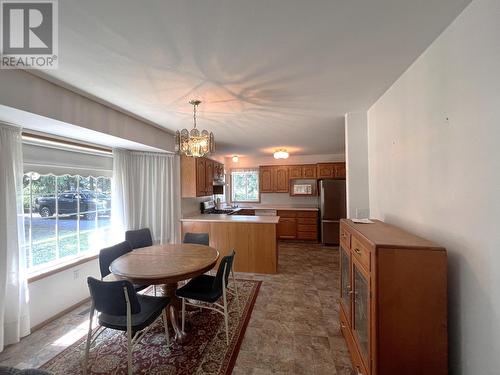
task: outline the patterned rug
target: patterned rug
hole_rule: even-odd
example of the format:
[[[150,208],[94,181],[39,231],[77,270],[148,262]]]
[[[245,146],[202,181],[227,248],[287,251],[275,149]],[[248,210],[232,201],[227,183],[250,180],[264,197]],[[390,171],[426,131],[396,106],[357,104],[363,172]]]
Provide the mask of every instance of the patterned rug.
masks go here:
[[[223,315],[207,309],[186,312],[186,329],[189,339],[188,343],[181,345],[173,342],[168,348],[161,319],[157,320],[149,332],[134,346],[133,355],[133,374],[190,374],[230,374],[234,366],[245,331],[251,315],[260,286],[261,281],[241,280],[237,281],[240,300],[241,312],[238,312],[236,300],[229,295],[229,332],[230,344],[226,345],[224,322]],[[90,352],[88,374],[127,374],[127,346],[126,335],[122,332],[107,329],[99,337]],[[77,374],[83,373],[82,366],[86,340],[85,336],[40,367],[56,375]],[[170,326],[170,337],[173,337],[172,327]]]

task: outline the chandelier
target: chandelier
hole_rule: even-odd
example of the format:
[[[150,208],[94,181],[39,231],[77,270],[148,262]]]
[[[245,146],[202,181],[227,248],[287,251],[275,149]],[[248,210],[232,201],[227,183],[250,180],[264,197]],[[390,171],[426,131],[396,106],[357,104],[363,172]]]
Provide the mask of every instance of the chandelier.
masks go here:
[[[193,115],[194,125],[190,132],[186,128],[176,132],[175,141],[175,151],[180,154],[193,157],[202,157],[215,151],[215,142],[213,133],[206,130],[200,132],[196,127],[196,110],[201,101],[197,100],[192,100],[189,102],[193,107]]]

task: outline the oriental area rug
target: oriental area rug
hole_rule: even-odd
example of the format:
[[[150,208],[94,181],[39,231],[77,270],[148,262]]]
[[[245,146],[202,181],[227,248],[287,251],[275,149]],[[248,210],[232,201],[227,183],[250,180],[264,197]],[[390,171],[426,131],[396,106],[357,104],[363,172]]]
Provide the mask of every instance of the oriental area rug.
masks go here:
[[[173,343],[173,331],[170,325],[171,344],[168,348],[162,322],[159,318],[148,331],[134,347],[133,354],[133,374],[167,375],[218,374],[230,374],[234,366],[260,287],[261,281],[245,280],[238,279],[237,282],[241,309],[239,310],[235,298],[229,295],[229,345],[226,344],[225,328],[223,315],[207,309],[187,311],[186,316],[187,325],[186,330],[190,340],[184,344]],[[97,339],[90,352],[87,374],[127,374],[127,340],[124,332],[107,329]],[[55,375],[78,374],[83,374],[83,359],[86,341],[86,336],[81,338],[72,345],[40,367],[42,369]]]

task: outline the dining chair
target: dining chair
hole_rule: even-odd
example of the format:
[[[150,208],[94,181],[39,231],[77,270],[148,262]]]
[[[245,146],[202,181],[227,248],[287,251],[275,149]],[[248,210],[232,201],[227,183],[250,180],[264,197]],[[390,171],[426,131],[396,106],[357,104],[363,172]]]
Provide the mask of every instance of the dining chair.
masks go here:
[[[110,268],[111,263],[116,259],[125,254],[132,251],[132,248],[127,240],[120,243],[110,247],[105,248],[100,250],[98,258],[101,276],[101,280],[102,280],[111,273]],[[149,285],[138,285],[134,284],[134,290],[139,291],[144,289]]]
[[[209,234],[207,233],[191,233],[189,232],[184,235],[183,243],[188,244],[197,244],[202,245],[209,246]]]
[[[137,294],[131,282],[126,280],[107,282],[88,277],[87,281],[91,297],[90,319],[85,352],[83,373],[87,374],[88,359],[91,345],[106,328],[127,332],[127,356],[128,374],[132,375],[132,353],[133,347],[143,336],[157,319],[162,316],[167,345],[170,345],[166,310],[171,298]],[[92,328],[95,310],[97,312],[98,328],[93,332]]]
[[[145,247],[152,246],[153,244],[151,232],[149,228],[143,228],[138,230],[132,230],[126,231],[125,236],[125,240],[131,245],[132,249],[142,248]]]
[[[229,344],[229,332],[228,315],[227,292],[235,296],[237,301],[238,311],[240,311],[240,304],[236,281],[232,267],[235,256],[234,249],[230,254],[222,258],[215,276],[204,274],[191,279],[188,283],[177,290],[176,295],[182,299],[182,330],[184,330],[185,322],[185,315],[186,305],[213,310],[224,316],[226,336],[226,343]],[[234,292],[228,286],[230,273],[231,274],[234,287]],[[195,304],[188,301],[191,300],[198,301],[206,304]],[[217,302],[222,296],[223,304]]]

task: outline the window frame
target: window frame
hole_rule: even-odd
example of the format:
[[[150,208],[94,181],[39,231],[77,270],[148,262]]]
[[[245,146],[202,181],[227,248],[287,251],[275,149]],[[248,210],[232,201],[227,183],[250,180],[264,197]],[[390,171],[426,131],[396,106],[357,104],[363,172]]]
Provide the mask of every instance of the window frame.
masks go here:
[[[55,234],[54,238],[56,246],[55,254],[56,258],[34,266],[33,263],[33,240],[32,236],[33,224],[34,205],[32,182],[32,174],[38,172],[24,172],[22,176],[28,176],[29,180],[29,212],[25,212],[24,215],[28,215],[28,222],[29,228],[24,230],[29,233],[24,242],[24,251],[29,255],[30,259],[26,263],[26,271],[29,282],[33,282],[56,273],[97,258],[101,245],[94,248],[90,247],[82,252],[80,239],[82,235],[80,224],[82,219],[81,215],[88,212],[80,212],[82,193],[80,189],[80,179],[93,178],[97,186],[100,179],[108,179],[111,187],[112,183],[112,177],[100,175],[95,176],[50,173],[40,174],[40,176],[54,176],[54,197],[55,211],[53,215],[54,218]],[[76,207],[77,211],[73,214],[77,217],[76,221],[76,226],[74,231],[77,238],[77,253],[61,257],[59,246],[60,239],[58,226],[60,219],[69,216],[58,209],[60,197],[65,197],[70,195],[77,200]],[[96,204],[95,215],[95,226],[93,230],[86,230],[83,234],[88,232],[108,231],[113,232],[111,221],[111,207],[99,208]],[[59,192],[58,187],[58,178],[64,177],[75,178],[76,184],[76,192]],[[109,212],[109,224],[103,228],[98,225],[99,213]],[[23,203],[24,201],[24,186],[23,188]],[[96,196],[99,194],[95,190]]]
[[[260,203],[260,175],[259,168],[234,168],[230,170],[230,201],[236,203]],[[255,172],[257,175],[257,199],[255,200],[234,200],[233,197],[233,191],[234,193],[233,184],[233,172]]]

